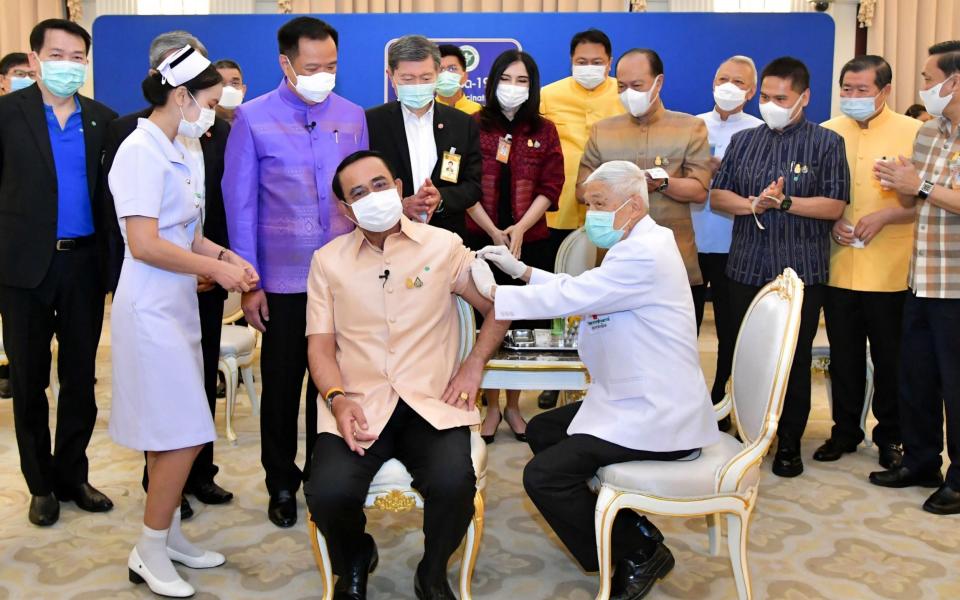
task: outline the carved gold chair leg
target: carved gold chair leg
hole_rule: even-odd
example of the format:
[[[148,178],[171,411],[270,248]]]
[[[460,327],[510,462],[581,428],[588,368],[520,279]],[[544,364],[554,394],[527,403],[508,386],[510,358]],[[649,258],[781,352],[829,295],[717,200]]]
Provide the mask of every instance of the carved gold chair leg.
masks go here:
[[[314,558],[322,579],[322,600],[332,600],[333,596],[333,573],[325,540],[308,512],[307,516],[308,530],[313,550]]]
[[[484,527],[484,502],[482,494],[479,490],[474,497],[475,510],[471,525],[468,529],[463,558],[461,565],[460,582],[460,600],[472,600],[471,588],[474,569],[478,555]]]

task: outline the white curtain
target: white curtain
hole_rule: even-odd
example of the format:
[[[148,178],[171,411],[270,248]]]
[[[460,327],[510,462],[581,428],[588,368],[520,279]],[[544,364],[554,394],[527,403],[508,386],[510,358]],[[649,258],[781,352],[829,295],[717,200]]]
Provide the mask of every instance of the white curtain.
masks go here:
[[[883,56],[892,66],[894,75],[891,103],[895,110],[902,112],[912,104],[919,102],[917,93],[920,83],[920,75],[928,55],[927,48],[937,42],[960,39],[960,0],[881,0],[877,3],[872,26],[868,30],[867,53]]]
[[[50,18],[64,18],[63,2],[59,0],[3,0],[0,18],[0,56],[13,52],[29,52],[29,33],[37,22]]]
[[[394,13],[429,12],[621,12],[626,10],[626,2],[622,0],[291,0],[291,8],[294,13]]]

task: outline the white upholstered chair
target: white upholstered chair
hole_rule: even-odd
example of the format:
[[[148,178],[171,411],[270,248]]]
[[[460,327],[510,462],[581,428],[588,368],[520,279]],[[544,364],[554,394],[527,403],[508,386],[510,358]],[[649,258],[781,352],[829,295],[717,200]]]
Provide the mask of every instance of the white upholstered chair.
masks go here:
[[[423,508],[423,498],[412,486],[412,476],[398,459],[392,459],[385,462],[372,481],[365,503],[367,509],[375,508],[392,512],[401,512]],[[482,494],[485,488],[487,459],[486,446],[475,427],[471,432],[471,455],[475,472],[477,489],[474,500],[474,515],[466,533],[466,539],[459,580],[459,593],[461,600],[470,600],[472,576],[482,536],[484,520],[484,503]],[[333,596],[333,574],[325,538],[308,515],[309,535],[312,543],[315,560],[322,577],[323,585],[322,600],[330,600]],[[456,297],[456,301],[460,333],[459,357],[461,362],[473,348],[476,332],[476,325],[473,308],[461,298]]]
[[[226,437],[232,442],[236,442],[237,436],[233,427],[233,417],[239,384],[239,372],[243,374],[243,382],[252,407],[252,415],[258,415],[260,411],[260,399],[254,383],[253,368],[259,333],[251,327],[235,324],[243,316],[240,293],[230,293],[225,303],[220,345],[218,369],[224,376],[226,387]]]
[[[733,363],[732,384],[732,413],[743,441],[721,432],[721,442],[705,448],[693,459],[673,462],[641,461],[612,465],[598,470],[599,490],[595,516],[601,585],[597,600],[607,600],[610,594],[612,525],[619,510],[628,509],[658,515],[685,517],[707,516],[710,553],[718,555],[721,531],[718,515],[727,515],[729,551],[739,600],[752,598],[746,555],[749,519],[757,499],[761,463],[776,433],[797,339],[804,286],[793,270],[788,270],[761,290],[750,305],[739,332]]]
[[[597,258],[597,248],[587,237],[583,227],[571,232],[560,245],[555,262],[555,272],[568,274],[574,276],[580,275],[585,271],[595,267]]]

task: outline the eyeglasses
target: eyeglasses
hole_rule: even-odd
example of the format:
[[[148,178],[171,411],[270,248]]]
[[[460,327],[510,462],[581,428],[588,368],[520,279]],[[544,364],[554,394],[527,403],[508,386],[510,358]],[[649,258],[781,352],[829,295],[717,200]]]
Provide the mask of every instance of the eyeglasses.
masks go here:
[[[9,71],[7,75],[14,77],[28,77],[32,79],[36,79],[37,72],[35,71],[26,70],[14,68]]]
[[[460,70],[459,66],[456,66],[452,65],[441,69],[442,72],[448,72],[460,75]]]

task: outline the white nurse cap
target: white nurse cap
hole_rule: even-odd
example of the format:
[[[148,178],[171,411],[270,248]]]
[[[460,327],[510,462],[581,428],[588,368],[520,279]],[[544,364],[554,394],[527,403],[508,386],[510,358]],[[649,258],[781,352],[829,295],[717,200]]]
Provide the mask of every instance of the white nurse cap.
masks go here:
[[[157,68],[162,78],[163,82],[174,87],[181,85],[193,79],[212,63],[198,51],[188,45],[176,51],[166,58]]]

